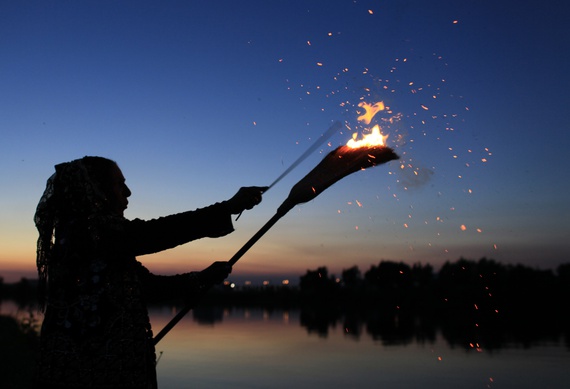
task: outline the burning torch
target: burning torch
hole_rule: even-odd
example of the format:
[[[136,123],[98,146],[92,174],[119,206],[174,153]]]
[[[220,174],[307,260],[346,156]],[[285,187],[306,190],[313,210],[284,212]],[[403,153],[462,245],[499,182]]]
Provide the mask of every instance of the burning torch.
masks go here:
[[[375,126],[370,134],[358,142],[353,139],[343,146],[338,147],[325,156],[323,160],[301,180],[293,186],[288,196],[278,209],[275,215],[252,237],[244,245],[228,262],[233,266],[272,226],[295,206],[312,200],[329,187],[343,178],[357,171],[389,162],[399,158],[393,150],[385,145],[386,136],[381,135],[379,126]],[[193,307],[187,304],[154,338],[154,344],[158,343]],[[270,187],[296,166],[297,162],[277,179]],[[306,157],[305,153],[302,158]]]

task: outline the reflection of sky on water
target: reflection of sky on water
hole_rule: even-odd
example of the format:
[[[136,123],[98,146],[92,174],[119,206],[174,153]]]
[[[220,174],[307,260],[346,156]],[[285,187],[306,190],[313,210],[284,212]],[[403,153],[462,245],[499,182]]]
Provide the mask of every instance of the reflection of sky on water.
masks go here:
[[[566,372],[570,354],[565,347],[555,344],[544,344],[525,349],[516,347],[489,352],[466,351],[463,347],[451,348],[438,331],[434,341],[421,343],[414,341],[405,345],[386,346],[383,342],[373,340],[364,330],[359,337],[347,336],[342,325],[331,327],[327,337],[318,336],[300,325],[300,311],[289,311],[235,310],[220,310],[217,320],[208,324],[199,324],[191,314],[177,325],[157,346],[157,354],[163,353],[158,365],[159,385],[170,388],[196,387],[205,388],[251,388],[308,387],[369,388],[374,387],[397,388],[479,388],[486,387],[533,388],[537,387],[566,388],[570,385],[570,378]],[[153,327],[157,333],[174,314],[167,309],[152,312]]]
[[[421,342],[414,338],[402,343],[389,343],[384,339],[375,341],[366,328],[360,331],[359,336],[347,335],[342,322],[330,327],[325,337],[301,325],[301,314],[298,310],[286,311],[280,310],[266,311],[259,309],[220,309],[207,316],[205,310],[192,312],[173,329],[157,346],[159,383],[162,388],[310,388],[320,387],[341,388],[475,388],[539,388],[560,389],[570,387],[570,376],[567,371],[570,356],[569,347],[562,345],[563,336],[552,335],[526,348],[514,342],[492,351],[485,349],[480,352],[460,346],[450,347],[447,340],[438,329],[432,340]],[[176,312],[167,307],[151,308],[151,321],[156,334]],[[9,301],[1,301],[0,314],[24,318],[28,317],[30,311]],[[196,320],[195,313],[201,315],[200,323]]]

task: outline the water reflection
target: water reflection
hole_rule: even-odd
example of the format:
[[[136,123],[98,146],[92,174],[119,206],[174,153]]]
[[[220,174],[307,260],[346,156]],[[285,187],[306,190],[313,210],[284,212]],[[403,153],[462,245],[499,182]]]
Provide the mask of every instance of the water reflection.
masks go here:
[[[319,387],[342,388],[432,388],[447,389],[464,388],[569,388],[570,382],[567,367],[570,360],[568,333],[542,317],[530,318],[522,325],[512,318],[501,321],[467,315],[447,316],[444,321],[437,315],[408,315],[403,312],[368,309],[341,310],[312,305],[289,309],[241,306],[204,305],[190,312],[157,346],[159,387],[172,389],[192,387],[205,388],[310,388]],[[156,333],[174,316],[179,308],[172,306],[153,306],[150,310],[152,327]],[[0,313],[23,318],[28,314],[27,309],[10,303],[2,303]]]
[[[344,311],[328,307],[309,306],[291,310],[241,307],[206,306],[194,308],[191,315],[195,323],[203,325],[213,325],[228,321],[276,321],[287,325],[291,324],[298,325],[311,335],[326,339],[332,330],[341,329],[344,337],[358,340],[366,335],[373,341],[388,346],[400,346],[412,344],[434,344],[438,332],[451,348],[462,348],[466,350],[490,351],[506,348],[527,348],[544,344],[563,344],[570,352],[570,329],[543,318],[528,318],[524,320],[515,318],[474,317],[469,315],[460,315],[448,316],[443,319],[432,316],[410,315],[396,311],[387,313],[376,310],[364,310]],[[166,315],[164,308],[153,307],[151,311],[154,318],[161,316],[161,321],[166,321],[176,313],[176,308],[171,307]],[[155,331],[159,329],[154,325]]]
[[[505,387],[528,388],[540,387],[559,388],[570,388],[570,377],[567,373],[570,352],[562,341],[562,333],[548,335],[510,334],[500,331],[492,342],[483,336],[484,331],[466,331],[470,324],[469,318],[459,318],[454,322],[442,323],[422,317],[394,314],[386,315],[375,312],[340,312],[323,309],[269,309],[246,307],[204,306],[192,312],[159,343],[157,351],[165,353],[158,366],[160,385],[169,388],[185,387],[300,388],[326,387],[341,388],[415,388],[419,387],[458,388]],[[156,332],[172,317],[175,311],[163,307],[151,310],[151,320]],[[533,341],[518,341],[529,338]]]
[[[413,343],[422,344],[433,344],[436,340],[438,332],[451,348],[492,351],[504,348],[528,348],[545,344],[559,344],[570,352],[570,326],[551,317],[545,316],[507,317],[475,316],[459,312],[452,315],[426,315],[408,314],[394,310],[357,309],[349,310],[323,305],[311,305],[291,309],[238,306],[202,305],[192,310],[190,316],[196,324],[213,326],[220,323],[251,322],[277,322],[287,325],[297,325],[311,335],[326,339],[332,330],[341,329],[344,337],[358,340],[366,335],[373,341],[388,346],[408,345]],[[5,299],[0,305],[0,314],[14,317],[27,326],[38,328],[43,317],[33,306],[21,305]],[[149,307],[154,330],[156,334],[177,312],[182,307],[162,305]]]

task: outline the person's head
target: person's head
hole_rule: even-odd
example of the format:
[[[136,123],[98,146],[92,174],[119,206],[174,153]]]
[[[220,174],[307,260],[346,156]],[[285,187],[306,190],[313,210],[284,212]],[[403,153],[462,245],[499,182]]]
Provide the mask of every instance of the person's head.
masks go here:
[[[58,219],[78,218],[87,217],[101,213],[109,213],[121,217],[128,204],[127,198],[132,194],[126,185],[124,177],[116,162],[106,158],[95,156],[87,156],[79,159],[56,165],[55,168],[56,172],[50,179],[40,205],[48,196],[51,210]]]
[[[40,282],[40,290],[45,290],[48,265],[50,261],[56,230],[61,223],[80,221],[89,223],[101,220],[100,216],[122,217],[128,203],[127,199],[131,194],[121,171],[115,162],[107,158],[87,156],[83,158],[56,165],[54,174],[49,178],[43,195],[38,204],[34,218],[39,234],[37,250],[37,263]],[[91,232],[96,234],[95,229]]]
[[[125,179],[121,171],[116,162],[106,158],[100,157],[86,156],[80,160],[85,166],[88,174],[92,182],[97,186],[99,191],[103,194],[105,205],[112,213],[122,216],[124,211],[128,205],[128,198],[132,193],[125,183]]]

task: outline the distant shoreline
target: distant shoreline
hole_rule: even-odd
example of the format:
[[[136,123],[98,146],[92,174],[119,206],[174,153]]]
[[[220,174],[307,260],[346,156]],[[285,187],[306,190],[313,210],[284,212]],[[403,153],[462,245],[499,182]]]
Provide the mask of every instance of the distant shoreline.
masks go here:
[[[566,321],[570,315],[566,307],[570,297],[570,263],[559,266],[556,271],[536,269],[521,265],[505,265],[490,259],[483,258],[477,261],[460,258],[454,262],[446,262],[437,273],[430,265],[415,264],[411,266],[401,262],[383,261],[364,272],[355,266],[344,270],[338,276],[330,274],[325,266],[309,271],[299,277],[299,284],[234,285],[230,280],[211,289],[203,299],[203,303],[212,304],[275,307],[300,307],[311,305],[328,309],[349,309],[367,311],[371,307],[384,313],[420,315],[474,315],[478,317],[558,317]],[[34,304],[37,297],[37,281],[23,278],[19,282],[10,284],[0,281],[0,300],[9,299],[23,305]],[[149,305],[160,301],[148,301]]]

